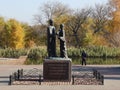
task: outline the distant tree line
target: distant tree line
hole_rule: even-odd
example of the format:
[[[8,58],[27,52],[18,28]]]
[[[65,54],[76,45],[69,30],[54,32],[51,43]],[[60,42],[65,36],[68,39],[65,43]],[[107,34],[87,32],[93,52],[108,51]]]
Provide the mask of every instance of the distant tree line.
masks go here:
[[[107,4],[97,5],[96,4],[94,8],[89,7],[81,9],[74,10],[63,4],[59,2],[48,2],[41,5],[43,6],[40,6],[39,13],[35,15],[34,16],[35,24],[32,26],[25,23],[22,23],[14,19],[10,19],[6,21],[4,17],[1,16],[0,19],[0,48],[13,48],[17,49],[22,48],[28,48],[36,46],[45,46],[46,44],[46,31],[47,23],[49,19],[53,19],[54,20],[54,24],[56,28],[56,30],[58,30],[61,23],[65,24],[65,28],[66,36],[67,46],[79,47],[90,46],[103,46],[116,47],[120,47],[120,1],[118,0],[109,0],[109,1]]]

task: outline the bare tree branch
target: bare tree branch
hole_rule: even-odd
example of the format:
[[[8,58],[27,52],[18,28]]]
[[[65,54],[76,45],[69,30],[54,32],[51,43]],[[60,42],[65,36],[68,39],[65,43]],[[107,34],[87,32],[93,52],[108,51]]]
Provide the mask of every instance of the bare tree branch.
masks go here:
[[[94,28],[94,33],[96,33],[101,31],[105,31],[104,27],[108,24],[109,19],[111,18],[110,15],[111,11],[109,7],[109,5],[96,5],[94,11],[92,12],[92,16],[94,23],[93,30]]]
[[[34,16],[35,21],[41,24],[41,23],[50,20],[48,19],[53,19],[57,17],[59,17],[63,15],[67,14],[71,12],[71,8],[70,10],[68,6],[63,4],[59,2],[48,2],[46,3],[45,3],[41,6],[39,10],[39,14]]]
[[[72,16],[71,14],[72,18],[70,18],[67,24],[69,30],[73,32],[73,36],[75,36],[76,44],[77,47],[80,47],[80,40],[78,36],[78,32],[82,30],[83,28],[83,26],[81,25],[85,24],[90,14],[91,10],[90,8],[88,9],[77,10]]]

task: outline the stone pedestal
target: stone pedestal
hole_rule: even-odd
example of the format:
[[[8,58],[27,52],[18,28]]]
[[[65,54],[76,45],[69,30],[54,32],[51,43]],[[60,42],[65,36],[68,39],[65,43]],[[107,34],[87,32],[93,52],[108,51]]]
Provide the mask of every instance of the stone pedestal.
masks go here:
[[[63,81],[71,81],[71,59],[67,58],[49,58],[51,59],[46,59],[44,60],[43,69],[43,76],[44,80],[50,80],[61,81],[65,80]]]

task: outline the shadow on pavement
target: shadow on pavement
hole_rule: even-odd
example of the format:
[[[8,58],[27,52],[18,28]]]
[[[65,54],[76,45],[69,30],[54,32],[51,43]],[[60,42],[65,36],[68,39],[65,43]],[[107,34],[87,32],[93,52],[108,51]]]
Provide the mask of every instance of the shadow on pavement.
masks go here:
[[[95,69],[101,73],[102,74],[103,74],[105,79],[109,79],[120,80],[120,67],[116,67],[108,66],[110,67],[106,66],[102,67],[104,66],[72,66],[72,70],[74,71],[78,71],[91,70]]]
[[[0,76],[0,86],[1,84],[4,85],[5,83],[5,85],[9,83],[9,77],[7,76]]]
[[[9,78],[9,76],[0,76],[0,78]]]
[[[107,77],[106,75],[105,79],[109,79],[120,80],[120,77]]]
[[[5,81],[0,81],[0,83],[9,83],[9,81],[7,80]]]

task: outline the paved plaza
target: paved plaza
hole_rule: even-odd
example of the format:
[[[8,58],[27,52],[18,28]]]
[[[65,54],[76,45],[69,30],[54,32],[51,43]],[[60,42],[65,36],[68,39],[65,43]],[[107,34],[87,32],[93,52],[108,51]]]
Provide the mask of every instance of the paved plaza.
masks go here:
[[[0,90],[28,90],[120,90],[120,65],[89,65],[85,66],[77,65],[73,65],[72,68],[74,70],[84,70],[81,68],[84,68],[88,70],[97,69],[100,73],[104,75],[104,85],[12,85],[8,85],[9,79],[9,75],[18,70],[19,69],[32,69],[34,68],[43,69],[43,66],[41,65],[0,65]]]

